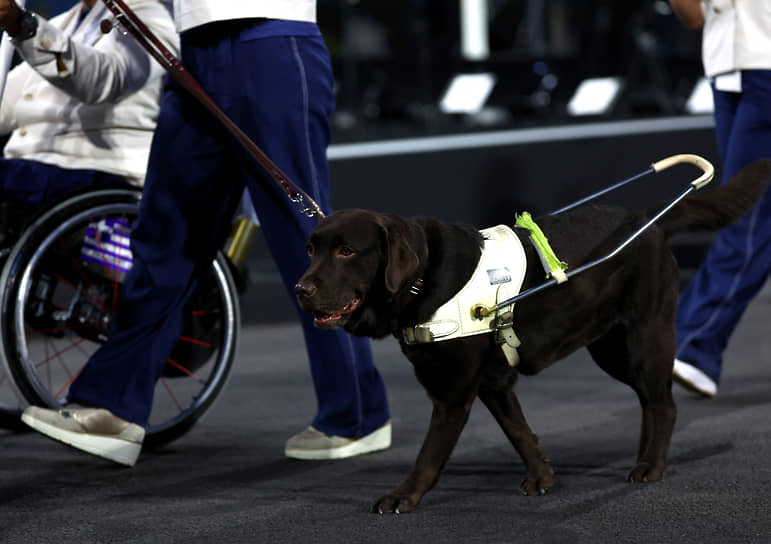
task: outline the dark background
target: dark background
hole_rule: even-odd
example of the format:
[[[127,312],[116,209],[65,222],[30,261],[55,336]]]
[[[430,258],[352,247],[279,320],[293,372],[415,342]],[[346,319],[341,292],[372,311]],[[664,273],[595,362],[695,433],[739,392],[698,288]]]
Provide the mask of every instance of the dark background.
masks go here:
[[[488,0],[490,56],[483,61],[469,61],[461,56],[459,1],[419,0],[360,1],[352,0],[319,0],[318,20],[332,55],[336,79],[337,109],[333,117],[330,156],[333,208],[362,207],[408,215],[433,215],[482,227],[511,222],[515,212],[545,213],[643,170],[655,161],[677,153],[698,153],[719,166],[710,115],[690,116],[684,106],[702,72],[699,32],[686,31],[664,0]],[[242,298],[245,321],[294,319],[294,314],[263,241],[258,237],[249,260],[248,290]],[[437,105],[454,74],[491,71],[498,81],[482,112],[474,115],[447,115]],[[674,197],[695,174],[686,167],[677,167],[664,174],[648,177],[604,198],[604,202],[646,208]],[[566,106],[582,79],[615,75],[624,81],[621,94],[610,109],[599,116],[571,117]],[[702,257],[710,236],[701,234],[677,238],[673,243],[686,281]],[[47,17],[72,5],[70,0],[30,0],[26,5]],[[486,138],[486,145],[444,146],[448,137]],[[351,158],[349,147],[373,143],[376,151]],[[438,143],[432,151],[414,152],[414,145],[432,138]],[[381,153],[376,150],[381,143],[396,143],[400,150]],[[549,137],[534,137],[540,129],[550,129]]]
[[[338,142],[370,140],[391,137],[509,128],[584,121],[569,118],[564,109],[579,82],[589,77],[618,76],[624,78],[626,88],[616,106],[604,116],[609,119],[644,118],[684,114],[684,104],[702,70],[699,54],[701,33],[685,30],[664,0],[488,0],[490,56],[484,61],[468,61],[461,56],[459,1],[435,0],[390,0],[386,2],[350,0],[318,0],[318,20],[332,55],[337,81],[338,112],[335,118],[333,141]],[[487,104],[496,115],[480,117],[445,116],[435,107],[452,77],[459,72],[492,71],[499,81]],[[73,5],[73,0],[28,0],[27,7],[49,17]]]

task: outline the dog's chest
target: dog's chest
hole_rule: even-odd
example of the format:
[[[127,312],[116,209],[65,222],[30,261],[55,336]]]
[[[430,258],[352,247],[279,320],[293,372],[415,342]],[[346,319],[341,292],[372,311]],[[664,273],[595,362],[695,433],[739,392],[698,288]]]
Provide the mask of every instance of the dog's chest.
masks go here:
[[[456,338],[493,332],[496,328],[497,312],[481,318],[473,315],[472,308],[479,303],[489,308],[519,293],[525,276],[527,262],[524,249],[521,242],[512,229],[503,224],[480,231],[484,238],[484,245],[480,259],[474,272],[463,288],[448,301],[438,308],[428,321],[402,330],[402,338],[407,344],[449,340]]]

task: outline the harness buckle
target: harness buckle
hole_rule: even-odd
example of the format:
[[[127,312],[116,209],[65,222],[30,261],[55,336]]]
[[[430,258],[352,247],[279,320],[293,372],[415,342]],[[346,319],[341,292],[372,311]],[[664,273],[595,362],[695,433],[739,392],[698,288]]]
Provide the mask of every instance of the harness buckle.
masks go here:
[[[519,361],[517,349],[521,344],[521,342],[514,331],[513,326],[513,311],[507,311],[495,316],[491,324],[495,331],[495,338],[496,344],[500,346],[506,357],[508,364],[513,367],[517,365]]]
[[[433,341],[433,336],[429,327],[420,325],[415,326],[402,329],[402,335],[403,341],[407,344],[429,343]]]

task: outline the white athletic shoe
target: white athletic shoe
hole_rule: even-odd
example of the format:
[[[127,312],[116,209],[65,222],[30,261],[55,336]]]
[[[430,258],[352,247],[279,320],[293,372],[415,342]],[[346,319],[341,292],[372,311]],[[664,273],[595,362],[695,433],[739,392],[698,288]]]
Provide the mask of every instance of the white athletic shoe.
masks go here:
[[[310,426],[302,432],[292,437],[286,442],[285,451],[286,457],[304,460],[325,460],[346,458],[387,449],[391,444],[391,424],[389,420],[382,426],[366,436],[359,438],[347,438],[326,434]]]
[[[146,430],[141,426],[123,419],[102,408],[72,407],[58,410],[46,409],[32,406],[25,409],[21,418],[23,422],[42,434],[85,452],[128,466],[134,465],[140,453]]]
[[[675,358],[673,372],[673,378],[679,383],[689,389],[706,397],[715,397],[717,392],[717,383],[695,366]]]

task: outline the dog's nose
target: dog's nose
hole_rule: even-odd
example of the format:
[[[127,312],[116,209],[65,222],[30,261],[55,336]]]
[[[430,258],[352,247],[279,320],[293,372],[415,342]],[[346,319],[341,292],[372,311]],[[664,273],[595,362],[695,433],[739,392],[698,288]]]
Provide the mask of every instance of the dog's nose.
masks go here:
[[[295,285],[294,290],[296,295],[300,297],[304,297],[308,298],[314,296],[316,292],[316,286],[312,283],[304,282],[300,281]]]

